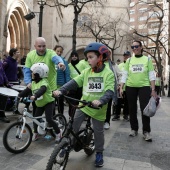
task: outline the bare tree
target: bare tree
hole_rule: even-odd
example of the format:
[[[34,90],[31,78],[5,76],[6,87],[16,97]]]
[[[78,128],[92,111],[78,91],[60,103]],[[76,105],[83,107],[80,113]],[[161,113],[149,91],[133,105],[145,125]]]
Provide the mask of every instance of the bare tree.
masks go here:
[[[168,34],[166,30],[168,25],[169,24],[164,21],[165,14],[167,11],[167,9],[164,9],[162,5],[156,2],[158,1],[154,0],[151,0],[147,2],[145,1],[140,0],[134,5],[136,6],[140,3],[145,3],[143,4],[147,5],[147,11],[145,11],[145,13],[148,12],[149,16],[148,14],[146,21],[143,25],[143,29],[133,28],[132,27],[133,39],[138,39],[141,41],[143,41],[144,48],[144,52],[145,52],[151,56],[154,60],[156,64],[156,70],[161,77],[161,83],[162,91],[162,95],[165,95],[164,88],[164,83],[163,68],[164,68],[162,64],[163,57],[163,53],[169,57],[168,50],[167,51],[168,38],[167,34]],[[157,19],[156,20],[156,22],[152,23],[153,18]],[[144,28],[148,28],[148,30],[146,33],[146,29]],[[154,25],[155,27],[155,28],[153,27]],[[146,14],[141,14],[144,15]]]
[[[91,22],[90,24],[84,23],[84,27],[86,27],[94,38],[95,38],[96,42],[100,42],[106,45],[110,50],[112,54],[112,61],[114,61],[114,51],[119,48],[122,44],[122,42],[125,36],[125,34],[123,34],[123,30],[121,28],[122,21],[122,17],[118,17],[114,19],[109,16],[103,15],[104,18],[107,18],[107,21],[106,19],[102,20],[101,17],[96,17],[92,15],[91,16]]]
[[[65,7],[72,6],[74,8],[74,12],[73,27],[72,42],[72,50],[76,50],[76,45],[77,29],[78,17],[79,15],[82,11],[86,4],[91,3],[93,3],[93,5],[96,4],[100,4],[101,6],[103,2],[104,4],[104,0],[65,0],[66,1],[62,0],[54,0],[55,5],[51,6],[53,5],[48,5],[51,7],[57,6],[61,6]],[[105,0],[106,1],[108,0]]]

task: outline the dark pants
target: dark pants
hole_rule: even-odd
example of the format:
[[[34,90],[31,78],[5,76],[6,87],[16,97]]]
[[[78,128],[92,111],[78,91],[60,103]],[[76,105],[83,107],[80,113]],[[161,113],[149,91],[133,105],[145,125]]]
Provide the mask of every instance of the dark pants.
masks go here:
[[[120,116],[121,112],[122,104],[123,106],[123,114],[124,116],[128,116],[129,114],[128,104],[127,95],[125,91],[123,93],[123,98],[118,98],[116,108],[115,114],[116,116]]]
[[[58,113],[63,114],[64,112],[64,97],[61,96],[56,99],[58,106]]]
[[[70,97],[80,100],[82,96],[82,88],[78,88],[75,92],[74,90],[69,92],[69,97]],[[72,117],[75,113],[76,109],[75,109],[74,105],[78,105],[79,102],[72,100],[70,100],[69,103],[69,109],[68,113],[69,111],[69,116]]]
[[[139,96],[139,100],[142,117],[143,131],[144,132],[149,132],[151,131],[150,126],[150,118],[144,115],[143,116],[143,111],[146,106],[149,102],[149,100],[151,96],[151,91],[149,86],[142,87],[138,88],[134,87],[130,87],[126,86],[126,90],[128,102],[130,117],[130,121],[131,129],[137,131],[138,131],[139,127],[138,125],[137,112],[137,99]]]
[[[158,96],[159,94],[160,96],[160,86],[155,86],[155,90]]]
[[[5,112],[4,111],[0,111],[0,117],[5,117]]]
[[[108,102],[107,112],[106,113],[106,118],[105,122],[106,122],[110,124],[111,113],[112,99]]]
[[[52,126],[56,133],[56,134],[60,133],[60,129],[59,129],[57,124],[53,119],[53,112],[55,105],[55,104],[56,103],[52,102],[47,104],[43,107],[38,107],[36,108],[35,117],[41,116],[44,112],[45,110],[45,113],[46,121]],[[33,123],[34,129],[34,133],[37,133],[37,126],[38,128],[37,124]]]
[[[126,91],[124,91],[123,94],[123,105],[124,103],[123,108],[123,114],[124,116],[128,116],[129,114],[128,101]]]

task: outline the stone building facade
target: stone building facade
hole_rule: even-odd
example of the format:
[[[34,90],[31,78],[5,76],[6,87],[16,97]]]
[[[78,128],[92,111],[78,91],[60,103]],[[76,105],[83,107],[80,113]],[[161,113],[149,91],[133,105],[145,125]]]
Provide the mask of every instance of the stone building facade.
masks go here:
[[[38,0],[0,0],[0,56],[9,51],[9,49],[13,47],[17,47],[22,55],[26,55],[30,50],[34,49],[34,42],[36,37],[38,37],[39,25],[39,15],[40,7],[37,3]],[[69,59],[69,56],[72,50],[72,40],[73,22],[74,16],[73,5],[66,8],[57,5],[57,1],[51,0],[47,0],[46,4],[43,9],[42,35],[46,40],[47,44],[47,48],[53,48],[57,44],[61,44],[64,48],[64,52],[63,56],[67,59]],[[122,23],[127,23],[122,25],[122,29],[129,30],[129,24],[128,26],[129,19],[128,10],[129,4],[129,0],[103,0],[106,1],[103,6],[88,4],[83,10],[80,14],[88,14],[91,9],[95,8],[104,13],[98,16],[102,18],[105,12],[106,13],[113,18],[122,15],[124,20]],[[94,37],[84,32],[77,32],[77,43],[76,48],[79,53],[81,58],[83,58],[83,51],[86,45],[90,43],[95,41]],[[125,37],[124,40],[119,48],[114,51],[115,60],[119,58],[122,59],[123,57],[122,55],[124,51],[128,49],[128,44]],[[36,17],[29,21],[28,21],[23,17],[31,12],[34,12]],[[56,7],[49,7],[54,6],[54,2],[56,2]],[[61,2],[68,2],[65,0]],[[107,15],[105,19],[107,21]]]

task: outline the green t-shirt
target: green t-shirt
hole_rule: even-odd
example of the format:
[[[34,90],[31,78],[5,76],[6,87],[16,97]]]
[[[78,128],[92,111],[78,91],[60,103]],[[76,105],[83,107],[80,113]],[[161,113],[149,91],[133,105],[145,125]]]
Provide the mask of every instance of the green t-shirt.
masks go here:
[[[50,87],[49,86],[48,80],[45,78],[43,79],[37,83],[36,84],[34,80],[32,83],[31,89],[33,94],[34,94],[39,90],[41,86],[46,86],[47,88],[46,92],[40,97],[35,101],[37,107],[42,107],[51,102],[55,100],[52,96],[52,92]]]
[[[93,72],[91,68],[88,68],[82,71],[82,73],[78,76],[73,79],[77,82],[77,83],[79,87],[83,87],[83,95],[81,99],[82,100],[91,101],[98,100],[104,95],[107,90],[111,90],[114,91],[114,81],[115,81],[113,72],[109,69],[106,66],[103,71],[98,73]],[[100,121],[104,121],[106,118],[107,104],[106,104],[100,109],[99,110],[88,107],[87,106],[81,109],[82,111],[93,118],[98,120]]]
[[[56,67],[54,63],[53,64],[52,59],[55,55],[56,57],[56,53],[52,50],[48,49],[46,49],[46,53],[45,56],[39,56],[36,52],[36,50],[34,50],[28,53],[27,55],[26,64],[25,62],[25,67],[30,68],[31,68],[32,65],[36,63],[41,62],[45,63],[49,68],[48,78],[47,78],[51,89],[52,91],[57,89],[56,80],[56,70],[55,66]]]
[[[123,62],[119,64],[118,67],[122,73],[123,73],[123,72],[125,68],[125,63]],[[126,86],[126,82],[123,88],[124,92],[126,87]]]
[[[79,75],[79,74],[76,70],[71,63],[69,63],[70,77],[72,79]],[[82,67],[82,63],[79,62],[79,63],[75,65],[77,69],[78,69],[80,73],[84,70],[84,67]]]
[[[84,58],[83,60],[80,60],[79,63],[80,63],[83,70],[87,68],[90,68],[90,66],[88,62],[88,60],[87,62]]]
[[[161,84],[161,78],[160,77],[156,77],[155,84],[155,86],[160,86]]]
[[[150,86],[149,73],[150,71],[154,71],[154,69],[151,58],[146,57],[148,56],[143,56],[138,58],[134,56],[126,60],[125,68],[124,68],[128,73],[128,77],[126,83],[127,86],[133,87],[137,87]]]

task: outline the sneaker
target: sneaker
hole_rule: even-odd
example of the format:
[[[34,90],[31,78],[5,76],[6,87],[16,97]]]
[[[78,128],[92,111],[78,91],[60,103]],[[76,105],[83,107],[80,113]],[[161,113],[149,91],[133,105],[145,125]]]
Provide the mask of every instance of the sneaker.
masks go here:
[[[12,113],[15,114],[21,115],[21,113],[17,110],[16,110]]]
[[[129,121],[129,117],[126,115],[127,116],[123,116],[123,118],[125,121]]]
[[[101,152],[97,152],[96,155],[95,166],[98,167],[102,167],[104,165],[103,154]]]
[[[0,116],[0,120],[6,123],[10,123],[10,120],[5,116],[1,117]]]
[[[59,143],[59,142],[62,137],[62,129],[60,129],[60,133],[56,134],[55,142],[58,143]]]
[[[112,119],[112,121],[116,121],[120,119],[120,116],[114,115]]]
[[[138,135],[138,131],[133,130],[132,129],[129,135],[129,136],[134,137]]]
[[[144,137],[145,141],[150,142],[152,142],[152,137],[149,132],[144,132],[143,135],[143,139]]]
[[[33,133],[32,140],[33,141],[39,140],[38,139],[38,133]]]
[[[105,122],[104,125],[104,129],[107,130],[110,128],[110,124],[107,122]]]

